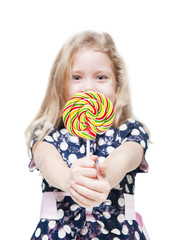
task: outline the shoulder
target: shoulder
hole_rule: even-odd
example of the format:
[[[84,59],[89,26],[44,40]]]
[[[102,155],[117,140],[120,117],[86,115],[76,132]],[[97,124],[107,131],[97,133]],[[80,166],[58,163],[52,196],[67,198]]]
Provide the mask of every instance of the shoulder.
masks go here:
[[[100,135],[98,142],[98,146],[103,145],[105,144],[109,146],[110,145],[114,146],[115,148],[122,144],[123,143],[129,141],[137,142],[141,144],[145,150],[147,149],[149,137],[146,130],[144,128],[143,124],[136,120],[132,119],[129,119],[119,126],[119,128],[111,128],[108,130],[102,135]]]
[[[147,131],[145,129],[143,125],[143,124],[136,120],[129,118],[131,119],[128,119],[117,128],[113,127],[108,130],[103,134],[105,138],[108,138],[119,139],[121,143],[128,135],[136,136],[141,134],[142,135],[146,135],[147,138],[148,136]]]
[[[147,149],[149,140],[149,136],[142,123],[136,120],[132,119],[129,119],[123,123],[119,128],[117,132],[118,135],[120,139],[121,143],[121,144],[128,141],[131,141],[139,143],[143,147],[146,152]]]
[[[66,141],[70,139],[71,135],[66,128],[56,129],[58,128],[54,128],[49,132],[51,133],[49,133],[44,137],[43,141],[51,143],[58,143],[58,142],[66,140]]]
[[[129,118],[131,119],[127,119],[120,127],[119,125],[118,131],[121,135],[125,135],[130,132],[133,135],[139,135],[140,133],[148,135],[147,132],[144,127],[142,123],[136,120]]]

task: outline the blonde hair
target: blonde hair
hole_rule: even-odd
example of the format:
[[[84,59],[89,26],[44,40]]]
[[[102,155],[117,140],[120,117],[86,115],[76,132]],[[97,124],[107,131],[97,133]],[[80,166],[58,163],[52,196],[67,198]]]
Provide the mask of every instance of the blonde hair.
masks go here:
[[[28,127],[25,132],[27,143],[28,149],[31,140],[37,135],[38,141],[41,141],[52,129],[54,127],[58,128],[62,126],[62,111],[65,104],[68,99],[68,92],[69,82],[71,71],[71,65],[73,57],[77,51],[85,47],[92,48],[96,51],[102,52],[106,54],[112,62],[112,66],[116,79],[116,97],[115,106],[114,106],[116,115],[114,123],[114,127],[118,127],[125,121],[129,118],[133,117],[128,83],[125,69],[124,64],[122,59],[118,53],[116,47],[112,38],[108,33],[100,33],[92,31],[85,31],[76,34],[70,38],[68,40],[63,46],[60,50],[53,64],[49,79],[48,85],[45,96],[40,109],[38,113],[34,119]]]

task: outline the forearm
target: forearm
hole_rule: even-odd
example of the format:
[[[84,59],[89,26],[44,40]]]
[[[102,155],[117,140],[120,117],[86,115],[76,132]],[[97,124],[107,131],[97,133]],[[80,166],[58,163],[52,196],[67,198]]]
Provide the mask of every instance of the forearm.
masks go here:
[[[66,163],[65,163],[57,150],[54,146],[50,144],[45,142],[42,142],[38,144],[36,148],[35,147],[33,153],[34,157],[34,161],[37,167],[40,171],[42,175],[50,185],[57,188],[62,190],[63,191],[67,192],[69,191],[68,186],[68,182],[69,168]]]
[[[106,166],[106,176],[111,188],[113,188],[121,182],[121,181],[127,173],[137,168],[142,160],[144,152],[143,148],[137,143],[133,142],[128,142],[123,144],[112,152],[105,160],[104,162]]]

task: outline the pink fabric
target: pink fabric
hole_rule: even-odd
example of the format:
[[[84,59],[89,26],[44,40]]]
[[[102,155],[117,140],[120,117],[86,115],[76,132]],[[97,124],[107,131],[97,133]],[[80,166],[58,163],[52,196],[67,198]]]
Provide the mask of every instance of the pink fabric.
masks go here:
[[[144,156],[139,166],[139,168],[145,172],[148,172],[149,166],[145,159],[145,158]]]
[[[32,171],[36,169],[36,166],[34,160],[32,159],[29,165],[30,172],[31,171]]]
[[[125,206],[125,220],[129,220],[136,219],[134,204],[134,195],[128,194],[124,194]]]
[[[143,229],[143,232],[146,238],[146,240],[150,240],[150,238],[147,231],[145,227],[145,226],[144,224],[142,231]]]
[[[95,219],[92,214],[92,209],[88,209],[87,207],[86,212],[86,221],[96,222],[95,221]]]
[[[144,234],[146,238],[146,240],[150,240],[150,238],[144,224],[143,225],[143,220],[140,214],[136,212],[136,220],[138,223]]]
[[[134,195],[128,194],[124,194],[125,204],[125,220],[136,220],[143,232],[146,238],[146,240],[150,240],[149,236],[145,227],[143,223],[143,221],[141,215],[139,213],[135,212],[134,199]]]
[[[44,218],[56,220],[58,219],[58,215],[57,211],[56,200],[58,197],[70,196],[70,194],[65,192],[45,192],[43,193],[41,209],[40,214],[40,218]],[[95,219],[92,214],[92,209],[86,209],[86,221],[96,222],[95,221]]]
[[[143,221],[141,215],[140,214],[136,212],[136,220],[141,228],[143,228],[144,224],[143,226]]]
[[[57,220],[58,218],[57,208],[56,203],[56,198],[59,197],[66,196],[70,196],[69,193],[59,192],[44,192],[43,195],[41,209],[40,214],[40,218],[45,218]]]
[[[58,212],[57,213],[56,199],[59,197],[70,196],[70,194],[69,193],[61,192],[44,192],[43,195],[42,199],[42,203],[40,215],[40,218],[43,218],[57,220],[59,219]],[[125,206],[125,220],[136,220],[144,233],[145,236],[147,240],[150,240],[149,236],[143,223],[142,216],[141,218],[140,214],[135,212],[134,203],[134,195],[128,194],[124,194]],[[86,221],[96,222],[95,221],[95,219],[92,214],[92,209],[88,209],[87,207],[86,212]]]

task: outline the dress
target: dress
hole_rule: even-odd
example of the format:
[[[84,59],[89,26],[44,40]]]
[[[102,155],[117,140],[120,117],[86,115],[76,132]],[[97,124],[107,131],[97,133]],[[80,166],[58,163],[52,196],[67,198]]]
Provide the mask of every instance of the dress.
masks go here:
[[[60,195],[55,199],[57,219],[49,219],[41,216],[41,218],[30,240],[56,240],[60,239],[73,240],[90,240],[88,239],[97,240],[144,240],[149,239],[142,227],[137,219],[137,215],[132,212],[128,214],[128,209],[133,208],[129,205],[134,202],[128,199],[133,199],[134,195],[135,177],[138,172],[146,172],[148,168],[147,162],[143,159],[139,167],[131,172],[127,173],[119,185],[112,189],[109,194],[108,199],[97,207],[93,208],[91,213],[95,221],[90,221],[86,219],[86,209],[76,204],[71,197],[63,194]],[[132,119],[129,119],[118,128],[111,128],[102,135],[97,135],[96,140],[90,140],[90,153],[99,156],[98,162],[102,162],[112,151],[123,143],[129,141],[140,143],[146,152],[148,145],[148,136],[141,123]],[[75,159],[84,157],[86,152],[86,140],[84,139],[73,136],[64,128],[60,129],[53,129],[51,133],[42,140],[54,145],[60,153],[63,159],[68,165],[70,167]],[[51,186],[43,178],[42,185],[42,190],[43,194],[52,193],[56,194],[63,193],[62,191]],[[31,161],[29,165],[30,170],[32,171],[36,168],[31,155]],[[35,138],[31,143],[31,150],[35,140]]]

